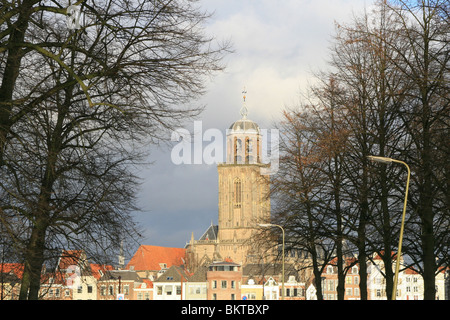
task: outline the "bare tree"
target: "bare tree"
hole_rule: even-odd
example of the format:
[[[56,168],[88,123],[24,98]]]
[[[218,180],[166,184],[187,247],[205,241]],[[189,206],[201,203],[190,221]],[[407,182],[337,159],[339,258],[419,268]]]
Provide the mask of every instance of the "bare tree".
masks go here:
[[[68,23],[68,9],[72,3],[30,0],[21,2],[3,2],[0,24],[0,67],[2,78],[0,89],[0,153],[4,150],[10,136],[13,124],[57,91],[70,87],[75,83],[79,84],[89,105],[108,104],[123,112],[129,111],[127,101],[116,100],[104,101],[95,97],[95,90],[104,92],[112,87],[123,96],[135,98],[132,111],[153,116],[154,124],[167,128],[184,118],[188,114],[199,112],[197,108],[186,109],[180,108],[203,93],[205,76],[224,68],[219,62],[228,45],[215,45],[213,38],[205,36],[201,26],[209,15],[200,11],[193,0],[123,1],[107,0],[99,2],[81,1],[77,3],[80,13],[79,29],[70,29]],[[46,88],[41,88],[40,81],[52,74],[53,70],[41,68],[33,62],[40,56],[52,59],[72,77]],[[72,65],[62,58],[69,52],[74,52]],[[25,89],[20,84],[29,81],[32,76],[36,82]]]
[[[449,88],[449,72],[450,52],[448,48],[449,35],[448,8],[448,1],[434,0],[423,0],[412,3],[400,0],[385,4],[396,17],[402,27],[397,34],[398,39],[403,43],[408,45],[408,51],[405,52],[397,46],[398,42],[389,44],[398,55],[393,61],[411,86],[408,92],[408,101],[402,106],[401,119],[405,123],[406,133],[411,140],[411,146],[402,152],[412,171],[410,210],[415,216],[415,222],[419,228],[418,232],[410,232],[409,255],[415,261],[415,266],[424,278],[425,289],[424,298],[428,300],[435,300],[435,278],[440,262],[436,262],[436,258],[449,255],[444,243],[448,242],[448,210],[444,198],[448,196],[448,188],[445,192],[440,186],[446,185],[442,173],[448,165],[448,149],[436,142],[449,130],[448,123],[450,108],[448,96]]]
[[[91,259],[98,258],[99,252],[111,252],[112,247],[122,239],[135,236],[137,231],[131,219],[138,179],[132,173],[132,166],[141,164],[146,154],[143,147],[168,137],[167,132],[182,121],[197,114],[202,108],[185,107],[202,93],[205,76],[222,69],[219,63],[225,47],[212,48],[212,39],[205,36],[200,26],[208,16],[200,11],[193,1],[111,1],[79,3],[82,16],[79,29],[69,30],[66,24],[68,3],[27,1],[5,5],[2,9],[0,64],[3,76],[0,91],[1,122],[0,127],[1,170],[0,187],[0,221],[23,259],[24,267],[20,299],[38,299],[41,269],[44,262],[58,254],[63,247],[86,250]]]
[[[320,226],[329,241],[334,241],[338,266],[343,266],[344,253],[339,245],[343,238],[356,246],[360,268],[362,299],[367,299],[367,263],[372,252],[377,252],[384,261],[387,297],[391,298],[393,283],[393,261],[397,244],[404,192],[404,177],[404,170],[395,166],[376,165],[368,162],[367,156],[373,155],[403,159],[411,165],[413,174],[405,234],[404,252],[413,259],[413,264],[424,277],[426,284],[425,299],[434,299],[434,276],[448,260],[448,177],[448,152],[447,141],[449,113],[448,106],[448,19],[448,3],[441,1],[419,1],[416,7],[409,2],[398,1],[394,3],[380,1],[372,12],[357,17],[347,25],[339,23],[330,56],[332,71],[318,78],[324,80],[312,91],[315,101],[306,103],[315,121],[315,127],[300,129],[294,125],[297,121],[311,124],[304,115],[289,112],[288,125],[284,127],[286,136],[302,136],[301,130],[312,134],[311,144],[322,151],[320,160],[313,164],[322,178],[305,181],[318,191],[315,195],[321,207],[320,213],[325,214]],[[298,153],[300,142],[284,144],[284,153],[290,156],[282,167],[289,170],[280,175],[281,184],[287,186],[291,174],[299,174],[300,168],[286,165],[296,159],[292,154]],[[287,191],[282,208],[287,212],[300,208],[298,199],[292,193],[296,184],[291,184],[291,195]],[[345,275],[345,267],[339,270],[340,275]],[[342,287],[338,287],[339,297],[342,298]]]
[[[321,274],[325,268],[335,255],[336,243],[328,233],[329,229],[329,213],[323,211],[327,201],[322,197],[326,192],[325,182],[327,178],[322,169],[324,153],[323,145],[316,143],[321,138],[318,130],[320,122],[315,113],[310,110],[305,111],[300,109],[285,111],[280,126],[281,139],[280,144],[280,168],[277,174],[273,179],[271,194],[274,200],[273,221],[284,227],[286,234],[286,250],[302,252],[300,264],[302,268],[312,268],[312,273],[317,292],[316,294],[319,300],[323,299]]]
[[[344,164],[345,176],[348,181],[345,193],[351,207],[355,212],[351,214],[354,223],[353,234],[349,239],[357,245],[360,257],[361,289],[362,296],[367,294],[366,279],[366,261],[372,252],[377,252],[386,266],[386,291],[389,299],[393,288],[393,275],[392,268],[395,233],[399,231],[397,222],[401,211],[402,190],[391,181],[398,181],[402,171],[395,167],[379,166],[369,163],[367,157],[371,155],[398,157],[397,152],[407,146],[403,124],[399,116],[400,105],[406,100],[404,92],[408,89],[409,82],[405,82],[392,60],[395,54],[388,44],[398,41],[396,36],[399,26],[389,10],[381,6],[374,9],[370,14],[366,13],[354,19],[350,24],[338,26],[335,42],[332,52],[332,65],[335,70],[335,76],[345,88],[346,95],[341,102],[346,125],[351,131]]]

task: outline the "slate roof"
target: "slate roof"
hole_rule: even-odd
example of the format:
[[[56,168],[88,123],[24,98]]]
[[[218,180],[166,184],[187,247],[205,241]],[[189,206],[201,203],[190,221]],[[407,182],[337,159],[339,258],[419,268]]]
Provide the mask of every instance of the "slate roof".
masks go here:
[[[218,225],[215,225],[211,224],[211,225],[205,232],[201,237],[199,240],[217,240],[218,230]]]
[[[177,266],[171,266],[168,270],[161,275],[155,280],[152,282],[179,282],[183,281],[185,282],[189,280],[190,276],[183,267]]]
[[[142,282],[142,280],[137,274],[135,271],[125,270],[109,270],[104,273],[104,274],[100,279],[100,281],[105,280],[114,280],[119,279],[120,276],[121,281],[127,281]]]
[[[206,282],[207,278],[207,276],[208,266],[204,265],[201,265],[196,271],[189,279],[189,282]]]
[[[244,266],[243,271],[243,277],[260,277],[264,276],[266,278],[273,276],[278,276],[282,274],[282,264],[248,264]],[[295,276],[298,281],[298,272],[294,268],[293,264],[285,264],[285,281],[289,280],[289,276]]]

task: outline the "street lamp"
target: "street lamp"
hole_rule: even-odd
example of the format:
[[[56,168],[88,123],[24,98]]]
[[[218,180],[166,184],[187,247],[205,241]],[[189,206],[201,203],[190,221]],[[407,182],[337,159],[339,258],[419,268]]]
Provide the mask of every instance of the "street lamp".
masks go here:
[[[384,157],[372,156],[368,156],[369,160],[382,163],[389,164],[393,162],[403,164],[407,169],[408,174],[407,177],[406,189],[405,194],[403,210],[401,226],[400,233],[398,248],[397,258],[396,263],[396,269],[395,273],[393,290],[392,295],[392,300],[396,300],[397,287],[399,270],[402,245],[404,226],[406,209],[408,193],[410,177],[410,168],[405,162],[390,158]]]
[[[282,231],[282,300],[284,300],[285,292],[284,284],[285,276],[285,232],[282,226],[274,224],[257,224],[261,227],[279,227]]]

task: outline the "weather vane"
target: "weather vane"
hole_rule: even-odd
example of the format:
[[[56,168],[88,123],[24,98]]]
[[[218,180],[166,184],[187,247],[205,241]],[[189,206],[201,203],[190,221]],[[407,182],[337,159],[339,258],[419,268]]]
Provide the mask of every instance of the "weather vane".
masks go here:
[[[243,96],[243,105],[240,111],[240,113],[243,119],[246,119],[248,112],[248,111],[245,104],[246,99],[246,95],[247,91],[246,92],[245,86],[242,92]]]

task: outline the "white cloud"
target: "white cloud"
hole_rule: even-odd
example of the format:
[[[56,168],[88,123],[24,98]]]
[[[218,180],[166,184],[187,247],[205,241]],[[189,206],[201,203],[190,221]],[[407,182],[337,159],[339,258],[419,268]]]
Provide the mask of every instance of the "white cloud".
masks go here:
[[[224,73],[218,75],[208,84],[208,93],[199,101],[207,107],[199,120],[203,120],[203,129],[216,128],[225,131],[231,124],[240,117],[239,110],[242,104],[242,90],[245,85],[247,89],[247,106],[249,110],[249,118],[257,122],[263,128],[270,129],[273,120],[277,118],[286,105],[292,106],[298,98],[299,91],[304,89],[308,82],[312,81],[311,72],[325,68],[328,55],[328,46],[334,31],[334,22],[350,21],[353,12],[359,12],[372,1],[356,0],[206,0],[201,3],[206,10],[216,12],[206,28],[206,33],[214,35],[218,39],[231,39],[235,52],[226,57],[227,68]],[[196,165],[178,167],[170,163],[170,150],[158,152],[157,162],[145,172],[146,176],[142,191],[139,196],[144,207],[149,213],[138,217],[144,228],[148,228],[146,241],[151,244],[167,241],[166,246],[184,246],[179,241],[183,232],[200,224],[203,220],[206,228],[212,220],[217,221],[217,170],[214,166]],[[189,240],[191,234],[188,230],[184,240]]]

